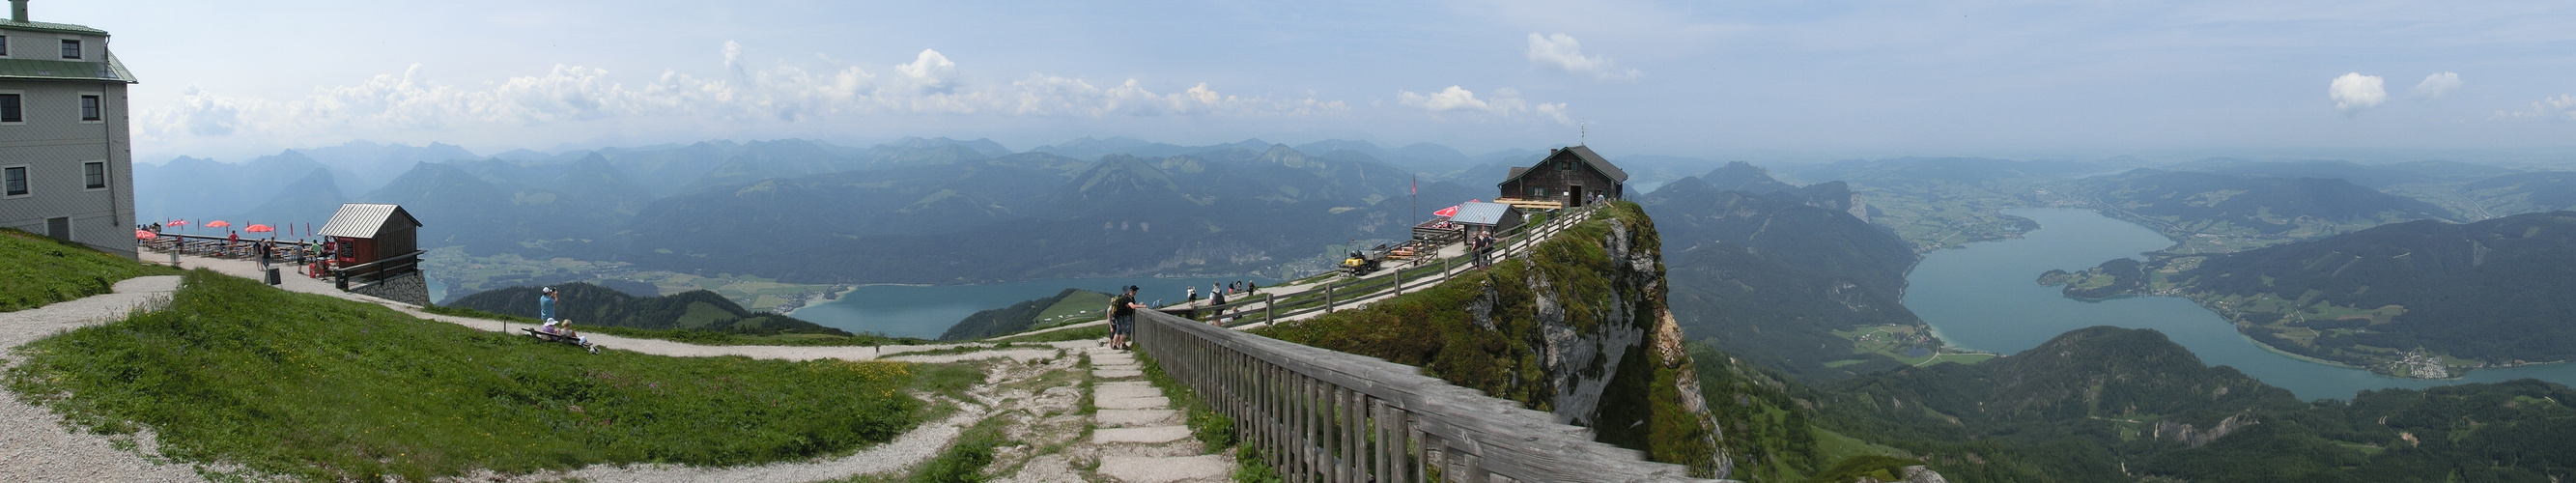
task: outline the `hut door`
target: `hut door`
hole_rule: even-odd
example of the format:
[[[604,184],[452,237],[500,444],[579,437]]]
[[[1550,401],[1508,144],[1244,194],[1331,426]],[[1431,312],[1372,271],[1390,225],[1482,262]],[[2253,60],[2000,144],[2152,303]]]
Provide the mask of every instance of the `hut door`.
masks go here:
[[[1581,207],[1585,199],[1582,186],[1570,186],[1568,189],[1568,198],[1567,207]]]

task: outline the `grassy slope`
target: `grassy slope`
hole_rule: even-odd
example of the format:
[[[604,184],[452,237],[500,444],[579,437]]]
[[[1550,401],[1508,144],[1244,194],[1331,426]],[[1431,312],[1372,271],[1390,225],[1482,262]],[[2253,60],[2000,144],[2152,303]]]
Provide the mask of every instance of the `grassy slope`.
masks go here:
[[[0,312],[16,311],[109,292],[115,282],[139,276],[178,274],[177,269],[137,263],[133,260],[97,251],[80,244],[55,240],[14,229],[0,228],[0,255],[0,276]]]
[[[202,270],[190,273],[169,309],[58,335],[18,348],[19,365],[7,374],[9,388],[99,432],[126,432],[145,425],[158,433],[162,453],[187,461],[237,463],[253,470],[318,480],[401,478],[418,481],[485,468],[512,473],[603,463],[666,462],[702,465],[748,464],[830,454],[888,440],[917,423],[926,407],[905,390],[929,384],[951,389],[981,378],[972,368],[879,363],[766,361],[743,358],[672,358],[613,351],[596,357],[571,348],[411,318],[379,306],[283,291]]]

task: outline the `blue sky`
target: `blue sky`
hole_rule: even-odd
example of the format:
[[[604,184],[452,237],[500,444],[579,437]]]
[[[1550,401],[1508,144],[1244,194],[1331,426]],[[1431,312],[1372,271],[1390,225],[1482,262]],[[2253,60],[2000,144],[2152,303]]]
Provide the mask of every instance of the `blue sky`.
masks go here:
[[[180,154],[229,158],[357,140],[454,143],[481,151],[803,137],[861,145],[906,136],[988,137],[1020,150],[1089,134],[1199,145],[1255,137],[1282,143],[1341,138],[1448,144],[1470,153],[1571,143],[1588,123],[1590,144],[1609,152],[1731,158],[1929,155],[2080,156],[2163,153],[2281,155],[2383,151],[2421,155],[2576,146],[2576,3],[2560,2],[1331,2],[874,2],[450,1],[446,2],[34,0],[34,19],[109,29],[116,54],[144,81],[132,93],[138,159],[154,161]]]

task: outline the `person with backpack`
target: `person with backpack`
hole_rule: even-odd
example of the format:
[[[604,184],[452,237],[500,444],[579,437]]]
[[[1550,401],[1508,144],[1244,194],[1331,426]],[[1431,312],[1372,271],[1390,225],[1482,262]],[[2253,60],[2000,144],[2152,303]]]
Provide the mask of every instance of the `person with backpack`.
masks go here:
[[[1111,300],[1110,317],[1112,333],[1109,344],[1111,348],[1124,351],[1129,349],[1128,342],[1133,329],[1135,309],[1148,308],[1136,302],[1138,287],[1131,285],[1124,288],[1121,294]]]

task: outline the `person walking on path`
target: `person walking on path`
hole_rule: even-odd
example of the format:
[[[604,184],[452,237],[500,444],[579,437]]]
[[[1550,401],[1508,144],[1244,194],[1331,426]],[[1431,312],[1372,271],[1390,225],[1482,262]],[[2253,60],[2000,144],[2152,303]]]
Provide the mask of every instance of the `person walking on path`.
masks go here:
[[[1121,294],[1111,301],[1110,314],[1111,330],[1110,347],[1119,350],[1128,350],[1129,335],[1133,329],[1135,309],[1148,308],[1137,303],[1135,297],[1139,287],[1131,285],[1124,288]]]
[[[556,294],[556,290],[551,287],[543,287],[538,299],[540,314],[540,320],[550,320],[555,318],[555,308],[557,300]]]
[[[1187,288],[1186,302],[1194,308],[1199,300],[1199,297],[1194,286]]]

